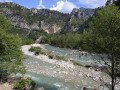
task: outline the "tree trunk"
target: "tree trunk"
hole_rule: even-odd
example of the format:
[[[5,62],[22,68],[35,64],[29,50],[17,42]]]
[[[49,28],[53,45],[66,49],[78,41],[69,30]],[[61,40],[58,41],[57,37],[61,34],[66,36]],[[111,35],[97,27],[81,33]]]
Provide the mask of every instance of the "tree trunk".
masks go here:
[[[112,53],[112,90],[114,90],[115,84],[114,80],[115,80],[114,76],[115,76],[114,70],[115,72],[114,66],[115,68],[114,63],[114,55]]]

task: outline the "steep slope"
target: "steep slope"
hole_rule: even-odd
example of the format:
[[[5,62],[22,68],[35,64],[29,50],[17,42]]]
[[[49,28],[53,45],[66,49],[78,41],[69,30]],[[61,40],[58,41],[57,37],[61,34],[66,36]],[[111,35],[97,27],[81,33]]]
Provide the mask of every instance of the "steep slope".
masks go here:
[[[75,7],[71,13],[72,14],[64,14],[57,11],[53,11],[46,9],[37,9],[35,8],[29,9],[23,6],[21,6],[15,3],[11,2],[6,2],[8,3],[0,3],[0,14],[4,15],[12,24],[14,27],[12,31],[12,32],[22,34],[20,35],[26,36],[30,35],[35,30],[43,30],[48,33],[56,33],[63,32],[63,33],[72,31],[77,32],[78,32],[82,33],[84,28],[87,28],[88,26],[88,21],[90,20],[89,18],[95,13],[97,9],[81,8],[78,9],[76,8]]]
[[[70,17],[70,15],[61,13],[56,11],[53,11],[45,9],[34,9],[36,8],[29,9],[23,6],[21,6],[12,2],[8,2],[6,3],[0,3],[0,14],[4,15],[10,22],[11,20],[11,22],[15,29],[19,30],[24,29],[28,32],[26,33],[29,34],[31,30],[36,29],[42,29],[48,33],[56,33],[61,31],[61,30],[64,26]]]
[[[82,7],[78,9],[76,8],[75,7],[71,13],[71,17],[68,22],[64,28],[65,29],[61,32],[67,32],[72,31],[77,32],[75,31],[82,32],[83,32],[83,30],[85,26],[87,23],[85,22],[89,21],[89,18],[93,16],[93,15],[96,11],[98,9],[94,9],[84,8]]]

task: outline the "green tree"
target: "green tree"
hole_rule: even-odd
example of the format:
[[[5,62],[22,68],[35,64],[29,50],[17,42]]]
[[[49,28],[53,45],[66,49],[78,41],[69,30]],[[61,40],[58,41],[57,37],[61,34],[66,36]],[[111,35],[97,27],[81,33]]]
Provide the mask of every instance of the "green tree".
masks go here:
[[[4,71],[3,73],[1,74],[5,74],[4,72],[7,71],[5,72],[9,72],[18,73],[16,72],[24,73],[25,71],[22,61],[23,59],[23,55],[21,49],[21,42],[22,42],[20,38],[17,36],[13,35],[9,33],[6,32],[9,30],[11,30],[12,26],[11,26],[10,22],[8,22],[1,14],[0,16],[0,70]]]
[[[107,0],[106,5],[106,6],[111,4],[115,4],[115,5],[120,7],[120,0]]]
[[[120,9],[120,0],[116,0],[115,2],[114,0],[114,3],[117,7],[118,5]]]
[[[98,11],[96,17],[93,17],[93,19],[91,23],[90,22],[90,27],[92,31],[91,38],[89,39],[90,45],[89,45],[91,49],[92,50],[98,53],[103,53],[107,54],[110,60],[110,64],[107,63],[108,67],[109,65],[110,72],[109,72],[112,79],[112,90],[114,90],[114,87],[116,83],[116,80],[117,74],[120,68],[120,54],[119,56],[120,52],[120,12],[119,7],[118,7],[113,4],[114,5],[110,5],[106,7],[100,8],[102,9]]]

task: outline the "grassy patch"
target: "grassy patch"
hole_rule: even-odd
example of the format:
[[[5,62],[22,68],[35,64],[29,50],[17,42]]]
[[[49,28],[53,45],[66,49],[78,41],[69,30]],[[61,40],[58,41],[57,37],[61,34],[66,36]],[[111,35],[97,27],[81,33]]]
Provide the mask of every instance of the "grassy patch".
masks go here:
[[[35,86],[36,85],[34,81],[30,78],[22,78],[19,80],[18,81],[14,86],[14,89],[21,90],[32,90]]]
[[[74,65],[83,66],[83,65],[79,63],[72,60],[71,61]]]
[[[42,51],[42,48],[38,47],[34,47],[32,46],[29,50],[29,51],[34,52],[35,55],[37,55],[41,54],[46,55],[46,53]]]
[[[62,56],[55,55],[51,53],[47,56],[51,59],[55,59],[58,60],[69,61],[67,59]]]
[[[59,60],[69,61],[67,59],[62,56],[57,56],[56,54],[56,59]]]

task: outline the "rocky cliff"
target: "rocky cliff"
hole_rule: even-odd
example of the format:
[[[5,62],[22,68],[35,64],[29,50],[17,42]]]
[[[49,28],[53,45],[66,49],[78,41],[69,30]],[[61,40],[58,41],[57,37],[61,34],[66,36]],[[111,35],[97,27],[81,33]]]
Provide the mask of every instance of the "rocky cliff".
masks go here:
[[[83,8],[82,6],[81,8],[77,9],[79,8],[74,8],[72,12],[71,13],[71,17],[68,22],[64,28],[63,32],[73,31],[76,32],[76,31],[83,32],[83,27],[85,22],[86,23],[89,18],[93,16],[93,15],[96,11],[97,9]]]
[[[36,30],[42,29],[46,32],[48,33],[52,33],[67,32],[72,31],[76,32],[77,31],[82,32],[83,30],[84,24],[88,19],[90,17],[95,13],[96,9],[82,8],[76,9],[78,8],[74,8],[71,14],[64,14],[57,11],[53,11],[46,9],[37,9],[35,8],[29,9],[23,6],[21,6],[15,3],[11,2],[6,2],[8,3],[0,3],[0,14],[4,15],[12,24],[14,28],[15,31],[14,32],[18,31],[19,32],[25,32],[27,36],[33,30],[38,29]]]
[[[29,30],[36,29],[42,29],[48,33],[56,33],[61,31],[61,30],[64,26],[70,16],[71,15],[61,13],[56,11],[53,11],[45,9],[34,9],[36,8],[29,9],[23,6],[21,6],[12,2],[8,2],[6,3],[0,3],[0,14],[4,15],[12,24],[15,28],[25,28]]]

